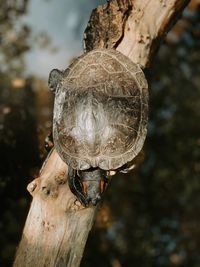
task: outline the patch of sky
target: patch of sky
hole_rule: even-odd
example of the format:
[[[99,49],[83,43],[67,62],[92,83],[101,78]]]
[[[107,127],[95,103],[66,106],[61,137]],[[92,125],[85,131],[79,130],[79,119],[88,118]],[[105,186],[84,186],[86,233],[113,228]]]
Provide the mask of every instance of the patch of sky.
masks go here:
[[[26,68],[26,74],[36,75],[46,79],[51,69],[55,68],[64,69],[67,67],[71,59],[82,53],[82,36],[92,10],[99,5],[104,3],[107,1],[99,0],[56,0],[30,0],[27,14],[22,19],[22,21],[30,26],[32,30],[30,41],[31,49],[25,56]],[[36,40],[38,35],[42,37],[48,36],[47,41],[47,47],[41,47]]]

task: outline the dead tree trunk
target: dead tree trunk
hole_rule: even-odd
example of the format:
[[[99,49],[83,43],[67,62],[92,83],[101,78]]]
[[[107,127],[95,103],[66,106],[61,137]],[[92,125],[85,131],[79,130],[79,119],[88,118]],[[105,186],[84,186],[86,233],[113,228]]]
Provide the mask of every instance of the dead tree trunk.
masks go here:
[[[78,203],[74,204],[75,198],[68,187],[67,178],[67,166],[60,158],[54,149],[47,159],[41,171],[40,176],[28,185],[28,191],[32,194],[33,199],[24,229],[21,241],[17,250],[14,267],[53,267],[57,266],[62,267],[79,267],[89,232],[92,227],[97,207],[82,208]],[[143,68],[148,66],[161,40],[180,15],[184,7],[188,4],[189,0],[112,0],[104,5],[99,7],[93,11],[89,22],[85,32],[85,50],[88,51],[97,48],[112,48],[117,49]]]

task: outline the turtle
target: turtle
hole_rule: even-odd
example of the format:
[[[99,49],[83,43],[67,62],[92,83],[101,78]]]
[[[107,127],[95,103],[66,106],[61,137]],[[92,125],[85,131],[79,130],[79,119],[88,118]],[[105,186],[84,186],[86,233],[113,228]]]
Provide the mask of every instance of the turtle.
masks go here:
[[[87,206],[91,203],[95,206],[101,199],[109,180],[111,171],[114,173],[119,171],[126,172],[132,169],[134,159],[142,149],[147,132],[148,106],[148,85],[144,74],[141,68],[120,52],[113,49],[95,49],[80,56],[73,61],[66,70],[62,71],[54,69],[50,72],[48,84],[50,89],[55,93],[53,124],[53,136],[55,148],[62,159],[68,166],[68,171],[69,187],[83,205]]]

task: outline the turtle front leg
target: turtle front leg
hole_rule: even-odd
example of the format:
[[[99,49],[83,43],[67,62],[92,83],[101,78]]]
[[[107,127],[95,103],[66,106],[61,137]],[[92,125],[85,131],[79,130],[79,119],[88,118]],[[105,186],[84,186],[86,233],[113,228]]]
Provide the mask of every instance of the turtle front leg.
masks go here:
[[[68,174],[68,181],[69,187],[71,191],[77,198],[81,203],[82,204],[86,207],[88,206],[88,202],[87,198],[83,192],[83,187],[80,178],[76,173],[76,170],[72,169],[74,168],[69,167]]]

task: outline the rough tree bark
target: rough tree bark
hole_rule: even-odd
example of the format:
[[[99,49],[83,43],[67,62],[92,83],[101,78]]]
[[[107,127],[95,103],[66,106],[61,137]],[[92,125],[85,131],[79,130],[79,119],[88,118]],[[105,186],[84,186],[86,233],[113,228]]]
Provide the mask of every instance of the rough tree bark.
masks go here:
[[[74,205],[75,197],[68,188],[67,177],[67,166],[60,158],[54,149],[48,157],[41,170],[40,176],[28,185],[28,190],[33,197],[33,199],[24,229],[21,241],[17,250],[13,267],[48,267],[75,267],[79,266],[90,229],[91,229],[98,207],[93,207],[83,208],[77,201]],[[179,17],[184,7],[188,4],[189,0],[111,0],[111,1],[99,7],[92,12],[91,17],[85,32],[85,52],[97,48],[113,48],[118,50],[140,65],[143,69],[148,66],[159,45],[160,41],[164,38],[167,32]]]

